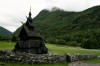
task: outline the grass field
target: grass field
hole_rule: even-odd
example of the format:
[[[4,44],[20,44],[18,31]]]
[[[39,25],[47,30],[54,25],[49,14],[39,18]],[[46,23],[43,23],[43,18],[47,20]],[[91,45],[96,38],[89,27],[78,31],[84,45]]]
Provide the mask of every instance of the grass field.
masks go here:
[[[67,62],[66,64],[63,64],[59,63],[57,64],[26,64],[14,63],[10,63],[4,62],[0,62],[0,66],[68,66]]]
[[[83,49],[79,47],[71,47],[63,45],[59,45],[51,44],[46,43],[46,47],[48,48],[49,52],[49,53],[54,54],[91,54],[100,55],[100,50],[87,49]],[[12,50],[14,48],[15,44],[16,43],[10,42],[2,42],[4,41],[0,42],[0,50]]]
[[[56,54],[91,54],[100,55],[100,50],[88,49],[83,49],[79,47],[71,47],[63,45],[59,45],[51,44],[46,44],[47,48],[49,49],[49,53]]]
[[[100,59],[95,59],[91,60],[83,60],[83,62],[92,64],[96,64],[99,63],[100,65]]]
[[[0,41],[0,50],[12,50],[14,48],[15,44],[16,43],[10,42]]]
[[[100,51],[98,50],[97,50],[91,49],[93,50],[87,49],[83,49],[79,47],[71,47],[63,45],[59,45],[51,44],[46,43],[46,47],[48,48],[50,54],[91,54],[100,55]],[[12,63],[10,63],[0,62],[0,66],[68,66],[66,62],[66,64],[39,64],[41,65],[37,64],[32,65],[26,64]],[[0,44],[0,50],[12,50],[14,48],[15,44],[16,43],[10,42],[5,42],[1,41]],[[96,62],[97,61],[99,64],[100,61],[97,60],[91,60],[89,61],[83,61],[86,62],[90,62],[90,63],[95,61]]]

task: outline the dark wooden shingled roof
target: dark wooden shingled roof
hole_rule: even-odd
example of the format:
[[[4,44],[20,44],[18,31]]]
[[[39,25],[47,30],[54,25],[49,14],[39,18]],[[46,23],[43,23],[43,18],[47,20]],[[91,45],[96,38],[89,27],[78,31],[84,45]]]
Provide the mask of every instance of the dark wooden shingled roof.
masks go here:
[[[24,25],[23,24],[23,28],[21,29],[25,29],[26,33],[27,33],[28,37],[41,37],[40,33],[36,33],[38,32],[32,30],[31,32],[28,27]]]

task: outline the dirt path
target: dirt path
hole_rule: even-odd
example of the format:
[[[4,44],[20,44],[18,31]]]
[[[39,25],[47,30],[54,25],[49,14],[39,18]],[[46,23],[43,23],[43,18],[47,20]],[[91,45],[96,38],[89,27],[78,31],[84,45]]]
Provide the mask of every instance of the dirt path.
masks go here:
[[[80,61],[76,62],[70,63],[67,65],[72,66],[100,66],[100,64],[92,64],[84,63]]]

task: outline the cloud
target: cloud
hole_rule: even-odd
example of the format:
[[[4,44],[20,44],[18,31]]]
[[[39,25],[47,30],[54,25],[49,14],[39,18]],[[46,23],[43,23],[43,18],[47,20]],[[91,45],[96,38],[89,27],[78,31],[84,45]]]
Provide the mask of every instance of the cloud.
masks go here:
[[[100,5],[100,0],[90,0],[90,7],[93,6]]]
[[[47,0],[48,6],[48,7],[52,7],[50,6],[54,7],[58,7],[66,11],[81,11],[87,8],[89,8],[90,2],[89,0],[49,0],[51,1]]]
[[[31,4],[32,9],[31,7],[32,11],[32,17],[35,17],[41,10],[46,8],[50,10],[51,9],[54,7],[57,7],[66,11],[80,11],[84,10],[93,6],[100,5],[100,0],[0,0],[0,26],[4,27],[9,30],[13,32],[14,31],[19,27],[22,25],[20,21],[23,21],[25,24],[26,19],[26,15],[28,15],[29,9]]]

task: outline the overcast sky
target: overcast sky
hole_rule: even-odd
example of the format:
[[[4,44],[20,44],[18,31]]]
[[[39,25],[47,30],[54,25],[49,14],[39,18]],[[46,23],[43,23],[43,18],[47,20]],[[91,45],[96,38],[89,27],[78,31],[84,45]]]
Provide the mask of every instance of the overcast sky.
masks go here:
[[[30,6],[31,4],[32,16],[33,17],[35,17],[41,10],[46,8],[50,10],[51,9],[53,8],[51,7],[57,7],[65,10],[66,11],[82,11],[88,8],[98,5],[100,5],[100,0],[0,0],[0,26],[1,26],[13,32],[19,27],[22,25],[20,21],[25,22],[26,20],[26,15],[27,17],[29,12]]]

